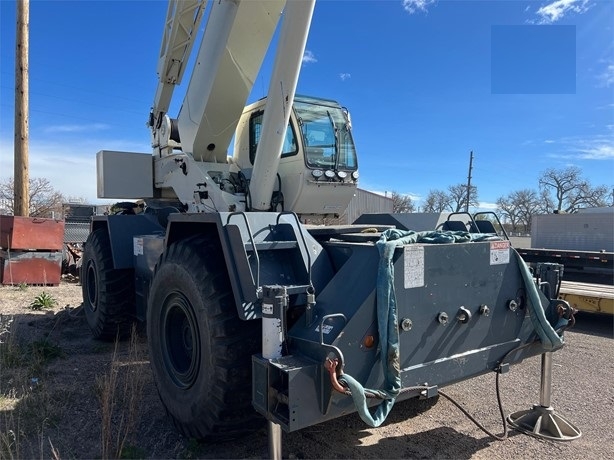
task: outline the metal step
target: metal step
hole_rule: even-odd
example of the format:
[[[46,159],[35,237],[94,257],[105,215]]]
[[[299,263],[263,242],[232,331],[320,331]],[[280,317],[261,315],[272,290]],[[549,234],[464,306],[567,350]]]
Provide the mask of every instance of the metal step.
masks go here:
[[[265,250],[273,250],[292,249],[298,247],[298,241],[261,241],[253,244],[250,242],[244,244],[245,250],[248,252],[254,252],[254,246],[256,251]]]
[[[288,295],[297,294],[302,294],[306,293],[309,288],[312,286],[308,285],[286,285],[285,287]]]

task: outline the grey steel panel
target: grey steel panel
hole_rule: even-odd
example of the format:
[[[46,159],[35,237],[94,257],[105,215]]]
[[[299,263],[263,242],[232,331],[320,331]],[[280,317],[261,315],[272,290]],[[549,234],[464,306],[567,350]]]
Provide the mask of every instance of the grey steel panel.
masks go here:
[[[158,234],[163,233],[165,229],[158,223],[156,216],[147,214],[141,214],[137,215],[117,215],[94,217],[93,224],[95,228],[100,225],[100,222],[105,222],[108,230],[111,243],[111,247],[114,265],[115,269],[133,268],[133,238],[135,235]]]
[[[138,235],[133,238],[133,253],[135,273],[136,309],[137,317],[141,320],[145,321],[149,290],[156,264],[164,249],[164,242],[165,238],[162,233],[157,235]]]
[[[151,154],[111,151],[98,151],[96,156],[97,174],[97,198],[130,199],[140,199],[153,197],[153,158]]]

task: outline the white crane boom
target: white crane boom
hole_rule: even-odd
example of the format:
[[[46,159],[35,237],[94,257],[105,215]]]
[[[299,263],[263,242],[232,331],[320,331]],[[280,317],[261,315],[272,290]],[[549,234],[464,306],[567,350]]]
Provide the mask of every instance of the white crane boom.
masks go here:
[[[182,150],[193,155],[194,159],[207,162],[226,163],[227,150],[260,68],[286,1],[272,0],[263,2],[249,1],[227,0],[213,3],[190,82],[178,118],[178,126]]]
[[[167,113],[175,86],[180,84],[194,43],[194,39],[197,33],[201,23],[207,0],[170,0],[169,2],[157,67],[159,81],[154,98],[152,113],[154,118],[151,122],[153,126],[159,128],[163,116]]]

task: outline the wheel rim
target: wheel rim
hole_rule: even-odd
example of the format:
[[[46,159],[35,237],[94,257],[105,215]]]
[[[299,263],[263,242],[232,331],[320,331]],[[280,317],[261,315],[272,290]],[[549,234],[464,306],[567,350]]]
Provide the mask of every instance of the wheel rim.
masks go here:
[[[88,304],[91,311],[95,311],[97,307],[98,294],[98,290],[97,273],[96,267],[93,261],[89,261],[87,266],[86,273],[86,288]]]
[[[200,339],[199,330],[193,307],[187,298],[182,293],[176,292],[171,294],[166,298],[162,309],[163,315],[161,326],[161,332],[164,363],[168,374],[176,385],[182,389],[190,388],[194,383],[198,374],[200,362]]]

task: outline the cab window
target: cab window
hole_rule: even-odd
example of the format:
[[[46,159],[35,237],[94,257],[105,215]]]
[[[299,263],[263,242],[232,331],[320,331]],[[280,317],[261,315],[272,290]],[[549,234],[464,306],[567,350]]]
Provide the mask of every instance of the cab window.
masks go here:
[[[249,129],[250,145],[249,155],[251,164],[255,163],[254,162],[258,144],[261,138],[263,118],[264,111],[258,111],[251,116]],[[298,154],[298,147],[294,130],[290,121],[289,123],[284,137],[284,141],[282,149],[282,158]]]

